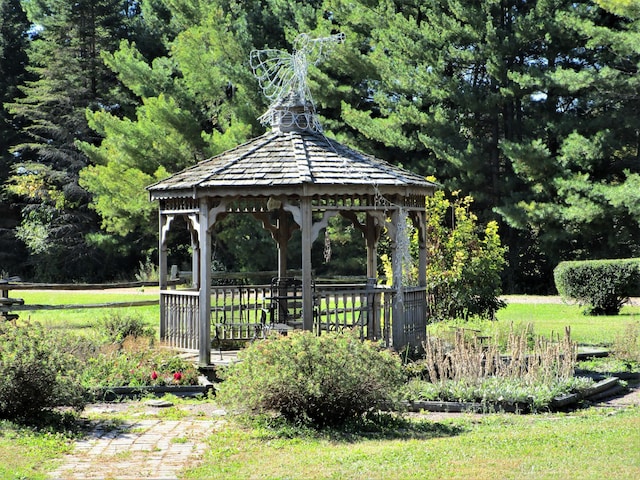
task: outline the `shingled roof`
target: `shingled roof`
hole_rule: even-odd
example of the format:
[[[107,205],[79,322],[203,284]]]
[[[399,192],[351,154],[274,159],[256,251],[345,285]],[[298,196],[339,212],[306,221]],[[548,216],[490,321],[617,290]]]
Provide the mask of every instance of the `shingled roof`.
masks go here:
[[[366,194],[377,190],[382,194],[421,195],[431,193],[436,185],[421,176],[369,155],[358,152],[326,137],[321,133],[295,128],[290,130],[276,129],[235,148],[190,167],[148,187],[152,198],[200,197],[205,196],[314,195],[331,194],[335,195]]]

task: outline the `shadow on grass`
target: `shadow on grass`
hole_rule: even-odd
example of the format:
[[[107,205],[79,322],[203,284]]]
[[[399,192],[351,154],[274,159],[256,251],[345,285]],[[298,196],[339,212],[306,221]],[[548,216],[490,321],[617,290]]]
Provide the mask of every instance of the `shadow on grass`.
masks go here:
[[[308,425],[292,423],[279,416],[242,416],[238,418],[241,423],[258,431],[262,440],[296,438],[323,439],[340,443],[354,443],[366,440],[408,440],[412,439],[425,440],[437,438],[457,436],[465,431],[464,427],[426,420],[409,419],[400,415],[392,413],[380,413],[351,420],[340,427],[322,428],[318,429]]]
[[[27,428],[35,432],[50,433],[59,433],[71,437],[78,437],[84,435],[84,423],[75,412],[50,410],[44,410],[35,415],[21,417],[5,418],[5,419],[18,426]]]

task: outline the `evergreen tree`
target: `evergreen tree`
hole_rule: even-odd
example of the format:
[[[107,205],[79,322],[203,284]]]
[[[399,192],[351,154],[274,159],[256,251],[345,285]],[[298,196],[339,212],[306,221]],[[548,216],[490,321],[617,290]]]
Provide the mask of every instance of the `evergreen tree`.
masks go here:
[[[43,279],[67,279],[104,273],[97,250],[90,244],[87,235],[97,228],[96,216],[88,208],[89,194],[78,185],[78,175],[89,159],[74,145],[77,139],[95,143],[97,137],[88,127],[85,115],[85,108],[116,108],[117,104],[108,96],[115,77],[100,61],[100,51],[114,50],[119,38],[126,34],[124,20],[129,12],[128,3],[117,0],[83,0],[76,2],[57,0],[35,0],[26,3],[28,17],[36,33],[29,46],[29,71],[33,79],[25,82],[20,88],[23,94],[7,104],[8,110],[22,125],[22,132],[28,139],[12,147],[18,162],[15,166],[8,190],[24,199],[23,221],[16,234],[28,245],[35,275]]]
[[[341,52],[345,62],[357,67],[355,86],[359,95],[343,95],[340,115],[349,128],[394,154],[395,159],[418,172],[436,174],[449,187],[469,193],[476,199],[476,208],[483,222],[499,214],[509,228],[505,230],[512,276],[506,280],[510,290],[551,286],[551,269],[561,258],[628,255],[638,251],[637,216],[634,221],[629,191],[636,181],[638,146],[637,109],[637,22],[607,14],[590,2],[499,0],[461,2],[457,0],[417,2],[410,1],[352,2],[325,1],[327,22],[346,32],[349,40]]]
[[[204,0],[177,1],[163,0],[170,15],[169,24],[175,26],[176,35],[166,43],[167,55],[150,60],[144,56],[135,42],[123,41],[116,53],[103,55],[106,65],[116,73],[119,80],[140,102],[133,116],[121,117],[105,109],[88,113],[89,124],[103,139],[99,146],[84,141],[79,146],[91,159],[93,164],[81,172],[81,184],[93,194],[93,208],[100,214],[104,231],[113,238],[132,236],[143,240],[150,250],[155,248],[157,231],[157,206],[149,202],[145,187],[155,181],[199,161],[231,148],[265,130],[256,120],[267,107],[248,62],[252,48],[291,48],[286,39],[292,40],[299,31],[301,22],[315,22],[315,2],[252,1]],[[270,259],[257,259],[254,252],[244,250],[244,257],[228,243],[239,237],[261,238],[266,243],[272,242],[256,222],[239,221],[226,224],[227,231],[216,237],[217,251],[222,255],[226,268],[248,270],[263,269]]]
[[[0,277],[3,271],[16,275],[22,275],[20,259],[26,255],[15,235],[14,228],[18,220],[16,212],[12,206],[12,199],[2,188],[9,175],[16,158],[10,151],[10,146],[20,141],[20,135],[19,126],[4,107],[5,103],[13,100],[19,93],[17,86],[23,82],[26,76],[28,35],[29,23],[19,0],[0,0]]]
[[[518,143],[503,142],[503,150],[526,185],[525,195],[500,210],[505,218],[517,228],[530,229],[540,241],[541,247],[553,264],[565,259],[611,258],[640,255],[640,212],[638,198],[640,143],[640,119],[637,114],[640,104],[640,81],[637,76],[640,63],[640,33],[638,20],[615,16],[586,3],[569,3],[555,17],[572,43],[560,51],[547,50],[546,61],[549,67],[536,75],[524,75],[513,79],[523,88],[536,88],[537,92],[529,107],[539,121],[529,123],[527,138]]]
[[[9,147],[15,142],[18,134],[18,127],[2,106],[16,97],[19,93],[17,87],[25,79],[28,58],[26,52],[29,23],[19,0],[0,0],[0,166],[0,184],[4,183],[9,173],[9,168],[13,163],[13,156],[9,151]]]

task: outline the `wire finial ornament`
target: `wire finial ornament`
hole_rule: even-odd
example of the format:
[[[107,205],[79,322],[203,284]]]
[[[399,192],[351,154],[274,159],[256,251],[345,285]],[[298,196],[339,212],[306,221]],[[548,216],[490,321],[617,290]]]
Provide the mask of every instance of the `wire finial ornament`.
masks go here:
[[[271,102],[269,108],[259,119],[263,124],[278,125],[283,126],[283,121],[289,122],[289,126],[294,126],[320,131],[321,128],[315,117],[315,108],[307,81],[308,69],[309,65],[317,65],[331,48],[337,44],[344,42],[345,35],[341,33],[319,38],[311,38],[307,33],[302,33],[295,38],[293,53],[275,49],[251,50],[250,55],[250,64],[254,73],[265,96]]]

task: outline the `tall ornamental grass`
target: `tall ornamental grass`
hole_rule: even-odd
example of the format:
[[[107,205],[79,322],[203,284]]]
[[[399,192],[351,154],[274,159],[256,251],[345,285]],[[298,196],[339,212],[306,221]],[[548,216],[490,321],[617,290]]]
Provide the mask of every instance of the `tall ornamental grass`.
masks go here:
[[[402,390],[405,399],[415,400],[468,401],[485,403],[506,402],[527,404],[532,410],[539,410],[548,405],[554,397],[586,387],[591,380],[574,378],[577,352],[577,345],[570,338],[570,331],[567,327],[564,336],[549,340],[542,337],[531,337],[529,329],[510,333],[505,350],[500,348],[497,341],[483,342],[478,337],[466,338],[462,328],[457,331],[453,343],[431,335],[423,344],[425,354],[422,359],[406,366],[413,378]]]

